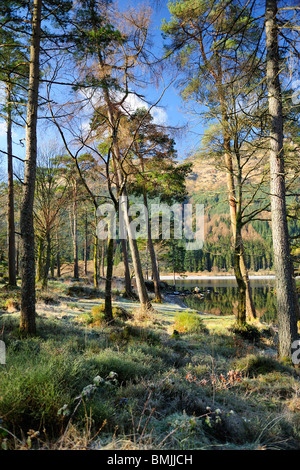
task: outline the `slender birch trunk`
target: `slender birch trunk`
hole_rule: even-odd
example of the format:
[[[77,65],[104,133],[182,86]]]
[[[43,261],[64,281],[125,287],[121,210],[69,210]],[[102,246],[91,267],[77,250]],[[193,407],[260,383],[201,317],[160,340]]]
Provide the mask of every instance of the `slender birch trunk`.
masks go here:
[[[100,270],[100,274],[104,279],[105,275],[104,265],[105,259],[105,242],[103,239],[101,249],[101,259]]]
[[[44,239],[42,235],[41,235],[39,236],[38,237],[37,257],[36,280],[36,282],[38,282],[42,280],[43,261],[44,243]]]
[[[74,261],[73,270],[73,276],[75,280],[79,280],[79,275],[78,254],[78,231],[77,224],[78,226],[77,215],[77,184],[76,180],[74,184],[73,195],[73,263]]]
[[[29,82],[26,125],[26,148],[23,195],[21,205],[21,218],[20,222],[21,240],[21,249],[22,253],[21,266],[22,287],[21,290],[21,304],[20,327],[21,331],[30,334],[36,334],[36,315],[35,304],[36,300],[35,289],[35,271],[34,238],[33,207],[36,175],[37,139],[36,131],[37,125],[38,98],[39,82],[39,64],[40,50],[41,28],[41,12],[42,0],[34,0],[33,4],[32,19],[32,31],[30,51]]]
[[[125,291],[126,297],[130,297],[129,298],[133,296],[131,284],[131,281],[129,265],[129,260],[127,246],[127,241],[125,238],[121,237],[121,245],[122,255],[124,267]],[[119,174],[116,163],[114,157],[112,160],[114,170],[116,177],[116,184],[118,197],[120,197],[120,183]]]
[[[132,297],[132,292],[131,281],[129,265],[129,260],[127,248],[127,244],[125,239],[121,239],[121,247],[123,260],[124,268],[125,288],[125,293],[127,297]]]
[[[114,239],[110,237],[107,241],[107,252],[106,256],[107,264],[106,274],[105,295],[105,315],[106,321],[111,322],[113,321],[112,304],[111,300],[112,280],[113,271],[114,253]]]
[[[87,276],[88,272],[87,266],[88,260],[88,227],[87,214],[87,210],[85,213],[85,238],[84,255],[84,275]]]
[[[54,278],[55,276],[55,259],[54,254],[52,249],[51,251],[51,255],[50,260],[51,258],[50,265],[50,272],[51,278]]]
[[[235,187],[233,169],[233,165],[230,146],[230,136],[228,132],[228,122],[227,107],[224,95],[222,80],[223,73],[219,58],[217,70],[210,68],[210,72],[214,78],[217,89],[218,98],[221,106],[222,114],[222,125],[224,149],[224,158],[227,175],[226,174],[231,224],[234,242],[234,257],[238,256],[239,251],[239,268],[236,262],[234,262],[234,267],[235,271],[238,275],[237,282],[241,287],[242,291],[239,299],[242,305],[246,304],[246,314],[249,319],[256,319],[256,313],[252,297],[251,287],[245,260],[242,234],[238,235],[238,242],[237,239],[237,213]],[[205,64],[209,67],[210,65],[203,48],[202,39],[200,43],[201,54]],[[239,278],[241,273],[243,281],[241,282]],[[237,250],[237,242],[240,248],[241,249]],[[245,285],[245,293],[244,290],[244,283]],[[244,294],[246,298],[243,298]]]
[[[45,263],[43,271],[42,283],[42,287],[43,289],[47,287],[48,283],[48,276],[51,263],[51,240],[50,233],[51,232],[47,231],[46,236],[46,256]]]
[[[59,241],[58,230],[56,233],[57,250],[56,257],[57,273],[57,277],[60,278],[61,274],[61,270],[60,253],[60,248]]]
[[[283,118],[281,88],[279,76],[279,62],[277,14],[277,0],[266,0],[265,21],[265,29],[267,53],[267,80],[270,123],[270,185],[271,199],[272,231],[276,285],[277,311],[279,334],[279,351],[280,357],[291,357],[291,343],[298,338],[296,313],[297,311],[296,304],[297,300],[294,288],[293,269],[290,251],[286,209],[285,188],[285,177],[283,143]]]
[[[230,137],[228,134],[228,119],[222,90],[219,84],[218,89],[219,98],[222,109],[222,123],[223,133],[224,151],[225,153],[224,158],[226,170],[227,189],[228,193],[229,206],[234,249],[233,255],[234,257],[234,270],[239,291],[239,321],[241,323],[245,322],[240,320],[246,316],[250,319],[256,319],[256,313],[252,297],[250,282],[246,265],[245,260],[243,240],[241,231],[242,227],[242,223],[240,219],[241,215],[241,206],[242,190],[241,175],[239,175],[238,194],[238,199],[236,196],[236,191],[232,158],[230,144]],[[240,309],[244,309],[244,305],[246,309],[245,316]],[[238,257],[238,264],[236,258]]]
[[[143,193],[144,201],[144,205],[146,209],[148,214],[147,219],[147,244],[150,256],[152,271],[152,279],[154,283],[155,299],[156,302],[162,302],[162,299],[160,287],[160,279],[158,267],[155,252],[152,238],[151,233],[151,227],[148,208],[148,202],[147,193],[144,187]]]
[[[156,258],[155,251],[152,238],[150,220],[148,206],[148,198],[146,189],[144,184],[143,186],[143,194],[144,206],[146,210],[147,232],[147,246],[149,251],[151,263],[152,271],[152,279],[154,283],[155,299],[156,302],[162,302],[162,299],[160,287],[160,280],[159,271]],[[143,174],[145,172],[144,161],[142,156],[140,156],[141,170]]]
[[[11,114],[12,110],[11,103],[11,85],[7,83],[6,93],[7,91],[7,114],[6,118],[7,122],[7,151],[8,173],[8,204],[7,208],[8,228],[8,284],[13,287],[17,285],[16,276],[16,257],[15,234],[14,200],[13,173],[12,139],[12,118]]]
[[[98,240],[97,233],[95,233],[94,238],[94,247],[93,262],[94,270],[93,274],[94,286],[96,288],[98,288],[99,284],[98,262]]]

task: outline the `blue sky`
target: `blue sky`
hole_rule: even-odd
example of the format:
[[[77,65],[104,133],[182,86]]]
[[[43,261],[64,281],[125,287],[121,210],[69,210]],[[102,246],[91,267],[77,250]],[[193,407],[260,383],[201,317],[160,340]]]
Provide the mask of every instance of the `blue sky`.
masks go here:
[[[178,154],[179,158],[185,158],[189,152],[199,147],[201,137],[203,130],[202,126],[200,122],[195,122],[184,107],[183,103],[179,95],[179,91],[176,87],[176,85],[171,85],[166,92],[160,104],[162,105],[166,115],[166,124],[173,126],[188,126],[187,130],[182,132],[176,139]],[[167,6],[168,0],[157,0],[157,5],[153,7],[153,31],[158,54],[162,52],[164,43],[160,30],[162,19],[169,20],[170,18],[170,14]],[[140,0],[139,3],[144,3]]]

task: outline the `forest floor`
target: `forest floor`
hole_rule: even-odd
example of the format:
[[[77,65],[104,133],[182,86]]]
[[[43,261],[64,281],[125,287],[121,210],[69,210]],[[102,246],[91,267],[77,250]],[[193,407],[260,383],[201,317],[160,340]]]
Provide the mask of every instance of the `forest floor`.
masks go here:
[[[23,338],[19,330],[19,291],[0,290],[0,338],[6,346],[6,363],[0,366],[0,445],[4,449],[119,449],[127,450],[166,449],[192,450],[197,449],[219,450],[300,449],[300,371],[291,364],[279,361],[277,357],[277,334],[275,325],[254,323],[243,329],[236,328],[234,316],[216,316],[197,312],[166,300],[161,304],[153,303],[153,310],[141,313],[137,302],[123,298],[116,283],[113,296],[114,323],[110,325],[103,323],[103,290],[94,288],[85,282],[58,281],[53,280],[46,291],[37,290],[37,335]]]

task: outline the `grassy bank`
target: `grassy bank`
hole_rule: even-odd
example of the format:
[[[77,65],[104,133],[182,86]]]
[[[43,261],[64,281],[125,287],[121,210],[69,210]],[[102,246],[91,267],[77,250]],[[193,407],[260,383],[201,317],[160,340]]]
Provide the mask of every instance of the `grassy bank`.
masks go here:
[[[276,331],[266,325],[258,325],[243,331],[234,330],[234,317],[201,316],[191,311],[167,304],[155,307],[156,311],[142,317],[135,303],[126,302],[115,292],[115,324],[108,326],[103,324],[101,313],[102,293],[81,286],[70,290],[70,285],[52,283],[48,292],[39,295],[37,326],[38,336],[30,338],[22,338],[18,328],[17,293],[14,297],[16,311],[7,312],[8,298],[3,299],[0,320],[0,338],[6,344],[6,365],[0,365],[0,444],[3,449],[182,449],[258,449],[263,448],[300,449],[300,401],[299,397],[300,385],[298,371],[289,365],[280,363],[276,358]]]

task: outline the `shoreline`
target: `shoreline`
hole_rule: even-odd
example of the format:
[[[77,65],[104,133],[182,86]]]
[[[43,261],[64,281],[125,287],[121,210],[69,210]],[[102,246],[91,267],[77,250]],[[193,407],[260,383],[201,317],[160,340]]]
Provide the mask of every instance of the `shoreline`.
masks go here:
[[[233,275],[211,275],[213,276],[205,275],[186,275],[181,276],[179,275],[175,275],[175,281],[176,280],[235,280],[235,276]],[[275,275],[249,275],[249,279],[259,279],[264,280],[271,279],[275,279]],[[174,279],[174,275],[161,275],[160,278],[162,280],[172,280]]]

